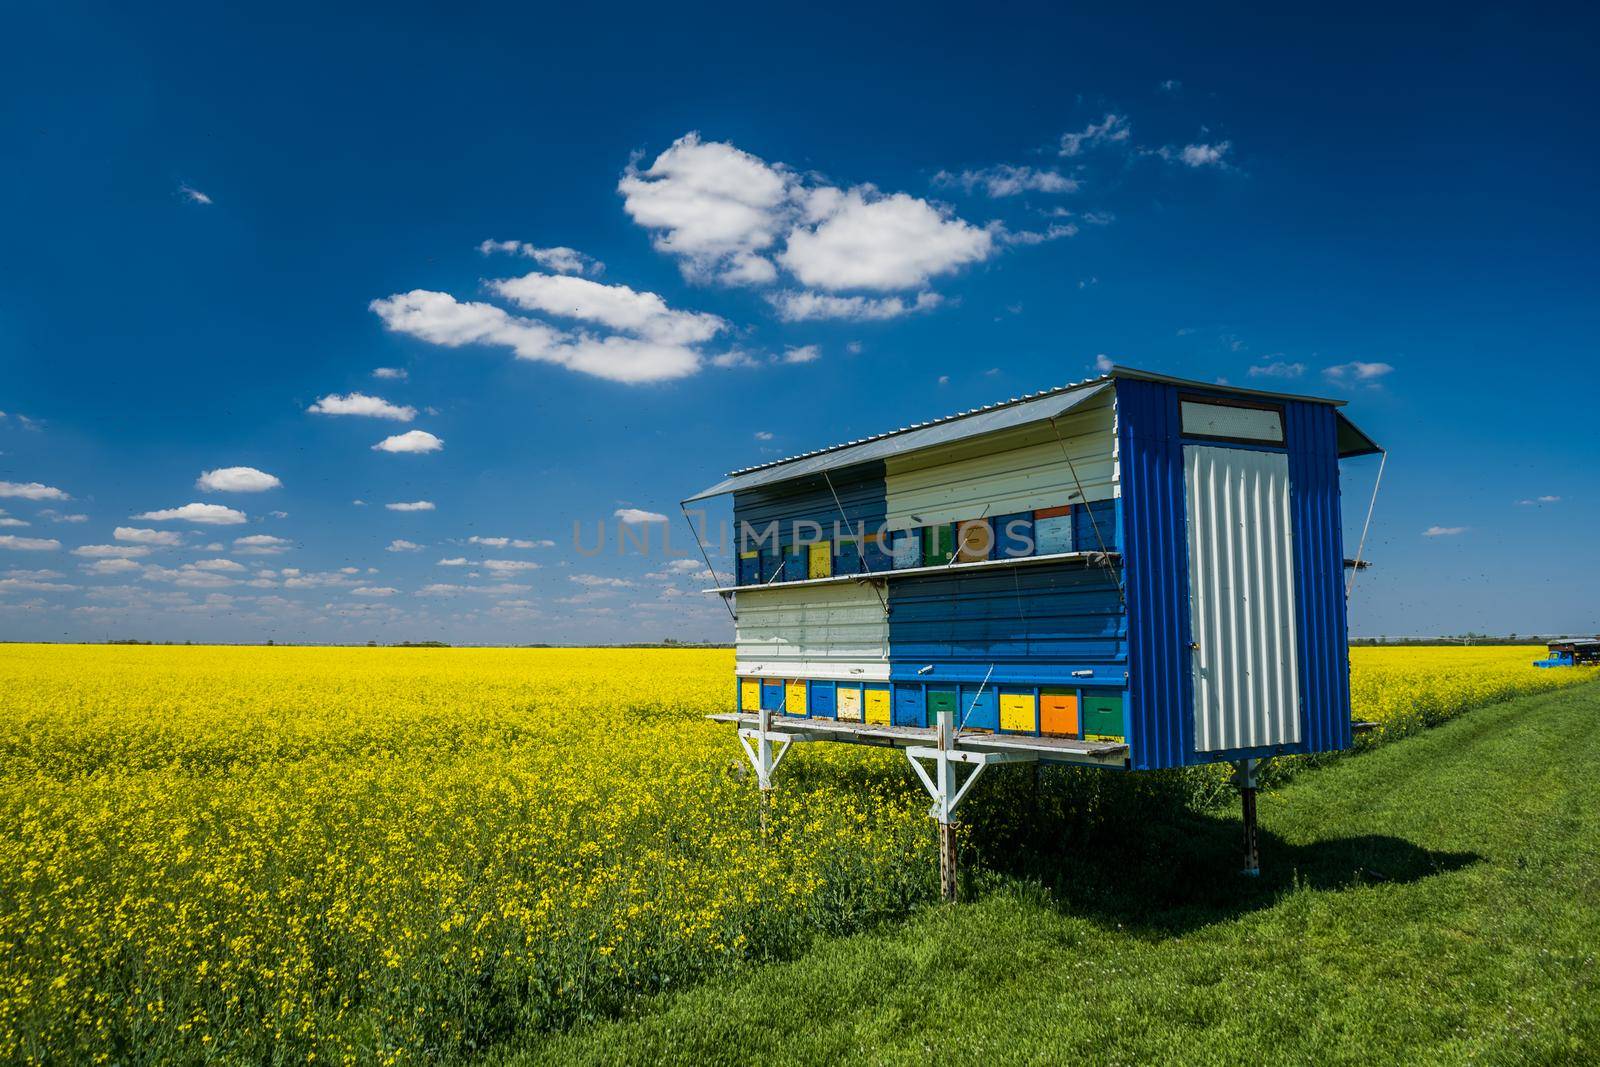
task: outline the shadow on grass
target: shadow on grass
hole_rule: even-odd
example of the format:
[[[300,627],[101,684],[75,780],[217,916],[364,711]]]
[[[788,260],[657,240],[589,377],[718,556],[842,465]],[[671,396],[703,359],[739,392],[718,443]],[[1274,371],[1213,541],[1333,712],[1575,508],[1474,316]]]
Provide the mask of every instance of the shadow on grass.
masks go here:
[[[1040,884],[1061,911],[1152,934],[1177,934],[1269,907],[1295,888],[1332,891],[1359,885],[1409,883],[1481,861],[1476,853],[1428,850],[1398,836],[1366,834],[1293,844],[1262,828],[1260,832],[1261,872],[1258,877],[1243,876],[1243,832],[1239,811],[1193,810],[1190,783],[1151,776],[1118,776],[1081,771],[1046,776],[1035,796],[1029,770],[1023,769],[1006,785],[966,813],[971,834],[963,861],[981,893],[986,870]],[[1032,808],[1035,818],[1019,820],[1017,813]]]

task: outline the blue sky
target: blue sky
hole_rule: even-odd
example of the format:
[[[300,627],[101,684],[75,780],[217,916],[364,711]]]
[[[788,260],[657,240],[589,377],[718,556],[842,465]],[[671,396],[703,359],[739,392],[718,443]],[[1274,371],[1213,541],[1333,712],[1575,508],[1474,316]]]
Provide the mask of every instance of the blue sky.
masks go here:
[[[0,219],[0,638],[521,642],[727,639],[731,627],[693,563],[574,551],[573,528],[631,510],[663,514],[729,469],[1090,376],[1101,358],[1186,376],[1349,397],[1350,416],[1392,451],[1351,616],[1356,634],[1594,631],[1597,599],[1596,256],[1593,24],[1505,8],[1342,10],[1338,21],[1176,8],[1162,15],[1020,7],[711,9],[482,7],[337,13],[280,5],[249,15],[217,6],[104,7],[64,3],[13,8],[0,54]],[[1346,521],[1353,546],[1377,465],[1346,464]]]

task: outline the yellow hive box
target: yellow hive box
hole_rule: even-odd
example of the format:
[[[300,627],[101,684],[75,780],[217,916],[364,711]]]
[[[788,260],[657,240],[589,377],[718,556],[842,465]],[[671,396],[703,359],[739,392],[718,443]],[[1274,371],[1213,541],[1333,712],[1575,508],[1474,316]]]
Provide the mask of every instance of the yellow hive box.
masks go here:
[[[786,687],[784,714],[803,717],[808,714],[807,699],[807,686],[805,681],[788,681]]]
[[[750,679],[741,679],[740,684],[740,706],[742,711],[755,712],[760,710],[761,688],[760,680]]]
[[[1036,704],[1033,694],[1002,693],[999,697],[999,718],[1001,730],[1011,732],[1034,733],[1036,729]]]
[[[864,700],[865,708],[864,714],[866,723],[888,725],[892,720],[890,690],[886,687],[866,687]]]
[[[837,716],[839,720],[862,722],[862,695],[860,689],[841,685],[837,691]]]

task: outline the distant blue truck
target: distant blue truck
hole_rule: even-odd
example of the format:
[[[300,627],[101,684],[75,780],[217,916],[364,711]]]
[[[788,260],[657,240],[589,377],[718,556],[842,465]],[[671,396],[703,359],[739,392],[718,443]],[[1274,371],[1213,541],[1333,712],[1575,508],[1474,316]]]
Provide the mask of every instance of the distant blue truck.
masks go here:
[[[1600,665],[1600,639],[1562,639],[1548,642],[1548,653],[1545,659],[1534,661],[1532,666],[1546,668]]]

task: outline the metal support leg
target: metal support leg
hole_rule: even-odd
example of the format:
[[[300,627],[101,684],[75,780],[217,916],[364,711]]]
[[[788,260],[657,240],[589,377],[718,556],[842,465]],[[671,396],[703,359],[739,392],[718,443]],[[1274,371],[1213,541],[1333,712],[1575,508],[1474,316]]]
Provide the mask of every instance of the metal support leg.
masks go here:
[[[1236,783],[1241,794],[1244,836],[1245,865],[1240,874],[1250,877],[1258,877],[1260,873],[1260,862],[1256,799],[1258,760],[1246,759],[1236,763]]]
[[[958,899],[957,849],[950,801],[953,783],[951,764],[947,754],[953,746],[953,711],[942,710],[937,713],[937,745],[940,755],[936,762],[937,784],[936,805],[938,809],[940,883],[942,900],[953,903]]]
[[[754,746],[746,731],[740,731],[739,738],[749,760],[756,772],[760,796],[759,809],[761,833],[765,836],[768,822],[769,796],[772,786],[772,776],[793,741],[780,735],[781,740],[774,740],[770,734],[771,710],[763,708],[758,713],[758,726],[754,733]]]
[[[956,900],[958,884],[955,811],[987,766],[994,764],[1037,761],[1036,754],[973,751],[956,747],[953,711],[942,711],[938,713],[936,747],[915,746],[905,749],[909,762],[934,802],[929,812],[939,826],[939,855],[941,896],[948,901]],[[955,771],[956,765],[965,763],[971,767],[970,773],[958,783]],[[933,775],[928,773],[920,760],[933,762]]]

